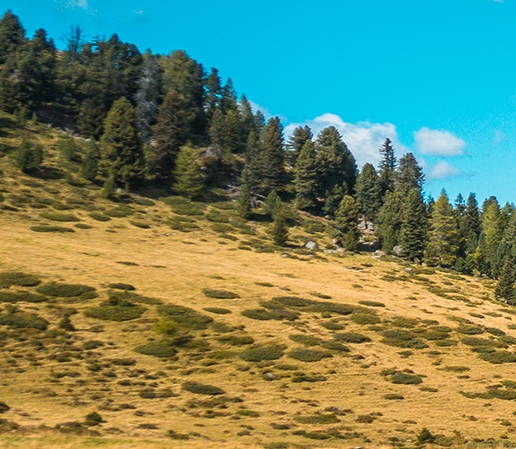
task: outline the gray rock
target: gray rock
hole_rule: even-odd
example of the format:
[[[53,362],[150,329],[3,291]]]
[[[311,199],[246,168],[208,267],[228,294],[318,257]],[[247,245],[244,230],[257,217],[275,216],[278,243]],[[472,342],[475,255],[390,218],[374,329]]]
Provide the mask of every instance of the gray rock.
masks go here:
[[[393,251],[393,254],[397,256],[401,256],[403,250],[401,246],[395,246],[392,251]]]
[[[313,241],[307,241],[304,245],[305,248],[310,250],[317,251],[319,248],[317,243]]]

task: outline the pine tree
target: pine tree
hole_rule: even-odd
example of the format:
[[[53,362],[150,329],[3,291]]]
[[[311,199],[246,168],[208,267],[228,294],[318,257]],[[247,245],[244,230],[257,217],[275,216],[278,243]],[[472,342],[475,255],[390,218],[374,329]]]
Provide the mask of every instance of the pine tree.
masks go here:
[[[264,203],[264,207],[265,211],[273,220],[279,212],[282,207],[282,203],[280,198],[275,191],[271,191],[268,195]]]
[[[113,174],[115,184],[123,186],[127,189],[139,181],[143,178],[145,168],[142,147],[138,131],[136,125],[136,117],[131,103],[124,97],[114,103],[104,123],[104,133],[100,141],[101,157],[101,166],[104,172],[109,175]]]
[[[380,150],[381,159],[379,165],[379,173],[382,196],[383,197],[387,191],[392,191],[394,190],[396,174],[395,171],[397,162],[395,157],[394,150],[391,140],[387,137]]]
[[[81,174],[83,178],[90,181],[94,181],[97,175],[98,169],[99,152],[95,141],[91,139],[87,145],[85,157],[81,165]]]
[[[407,258],[412,261],[417,260],[422,261],[424,252],[426,246],[427,226],[426,208],[419,188],[413,188],[409,192],[405,202],[402,216],[402,220],[400,232],[400,239],[399,243],[402,249],[402,256]]]
[[[245,95],[242,95],[240,102],[239,109],[241,120],[241,139],[244,149],[248,140],[249,136],[252,132],[256,133],[255,118],[250,104]]]
[[[285,246],[288,240],[289,234],[287,222],[283,208],[280,201],[277,213],[274,215],[274,219],[271,230],[271,236],[272,240],[276,245],[281,246]]]
[[[358,226],[358,211],[354,198],[346,194],[342,199],[336,212],[335,213],[335,220],[330,225],[330,232],[332,237],[335,238],[340,239],[344,248],[350,250],[354,250],[358,242],[359,233]]]
[[[311,140],[307,140],[304,144],[300,152],[296,162],[295,173],[295,186],[296,194],[295,203],[297,208],[303,210],[315,210],[318,204],[317,197],[317,167],[315,147]]]
[[[424,174],[421,167],[412,153],[406,153],[399,161],[397,171],[395,174],[395,188],[407,194],[414,188],[421,190],[424,183]],[[391,159],[394,155],[390,155]]]
[[[500,275],[497,284],[496,284],[494,293],[496,299],[504,301],[505,303],[513,305],[514,303],[515,293],[514,289],[515,279],[514,267],[509,258],[506,258],[502,267]]]
[[[17,167],[25,173],[30,174],[34,173],[40,168],[43,161],[43,150],[41,145],[33,143],[27,139],[23,139],[16,152],[15,157],[15,163]]]
[[[188,146],[184,146],[181,150],[177,158],[174,174],[175,180],[174,189],[178,194],[190,199],[196,198],[202,191],[204,187],[203,185],[202,174],[198,158],[194,150]]]
[[[291,166],[295,166],[297,159],[301,153],[304,146],[307,141],[312,141],[313,135],[311,130],[308,126],[300,127],[295,128],[291,136],[287,142],[286,146],[288,150],[287,157],[288,161]]]
[[[247,220],[251,215],[252,210],[251,207],[251,202],[250,189],[247,184],[242,184],[241,189],[237,204],[237,211],[239,216]]]
[[[426,260],[428,264],[449,267],[453,267],[456,261],[458,248],[458,232],[455,225],[454,215],[452,206],[449,202],[446,192],[444,190],[435,204],[430,221],[430,229],[428,243],[426,251]]]
[[[0,65],[4,65],[9,55],[16,53],[20,47],[26,43],[25,32],[18,17],[8,10],[0,20]]]
[[[388,253],[392,252],[395,246],[399,246],[401,229],[403,218],[403,214],[405,198],[400,191],[396,191],[392,192],[388,191],[384,198],[384,202],[378,214],[379,230],[380,239],[383,250]]]
[[[272,191],[281,191],[286,183],[286,176],[284,164],[283,133],[279,118],[275,117],[270,119],[262,132],[260,149],[260,153],[257,155],[258,181],[260,189],[265,195]]]
[[[503,235],[503,230],[502,217],[499,204],[495,197],[491,197],[483,203],[482,224],[482,232],[479,246],[480,252],[485,263],[485,265],[482,270],[483,273],[496,278],[503,263],[502,239]]]
[[[355,186],[356,193],[355,195],[358,212],[363,215],[366,221],[371,220],[375,220],[376,217],[381,205],[381,193],[378,175],[373,165],[369,163],[365,163],[358,177]]]
[[[218,69],[212,68],[210,74],[206,80],[205,84],[207,93],[205,100],[205,113],[208,123],[211,123],[212,118],[214,113],[216,109],[220,108],[221,102],[221,97],[222,93],[221,82]]]
[[[175,90],[171,90],[166,94],[163,102],[159,109],[159,113],[156,124],[153,129],[155,142],[150,145],[147,157],[148,171],[159,179],[168,180],[171,176],[174,167],[175,161],[181,147],[186,143],[188,123],[190,120],[188,111],[182,98]]]

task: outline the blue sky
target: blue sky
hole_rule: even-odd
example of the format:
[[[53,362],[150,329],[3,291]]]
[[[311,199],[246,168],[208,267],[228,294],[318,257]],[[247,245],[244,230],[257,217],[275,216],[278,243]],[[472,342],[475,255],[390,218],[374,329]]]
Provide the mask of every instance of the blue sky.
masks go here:
[[[465,197],[473,190],[480,201],[493,194],[502,202],[516,202],[516,0],[324,0],[320,2],[304,0],[145,0],[11,0],[6,6],[19,16],[30,37],[37,28],[44,27],[59,47],[71,25],[80,25],[87,36],[109,36],[116,32],[123,41],[135,43],[142,52],[148,48],[157,54],[182,49],[207,68],[218,67],[222,78],[231,77],[238,93],[243,93],[266,113],[281,116],[287,134],[298,124],[309,124],[316,133],[329,124],[337,126],[360,165],[378,160],[378,149],[386,136],[394,141],[398,156],[411,150],[424,167],[427,179],[425,190],[436,197],[444,187],[453,200],[460,191]]]

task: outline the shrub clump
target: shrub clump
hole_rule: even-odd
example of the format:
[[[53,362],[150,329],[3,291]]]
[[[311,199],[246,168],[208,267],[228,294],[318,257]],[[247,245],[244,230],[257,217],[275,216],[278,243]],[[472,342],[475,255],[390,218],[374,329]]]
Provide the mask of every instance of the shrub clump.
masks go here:
[[[69,233],[76,232],[73,230],[75,229],[58,226],[57,226],[35,225],[37,226],[31,226],[30,229],[35,232],[46,232],[65,233]]]
[[[369,325],[381,323],[381,320],[375,315],[369,314],[357,313],[352,315],[351,320],[355,323],[361,325]]]
[[[111,219],[110,217],[98,212],[91,212],[90,215],[91,218],[97,221],[104,222],[110,221]]]
[[[70,284],[50,283],[41,286],[37,288],[37,291],[42,294],[49,296],[58,297],[81,297],[81,299],[92,299],[97,297],[96,288],[85,285],[79,284]]]
[[[218,387],[211,385],[192,382],[187,382],[181,387],[185,390],[195,394],[210,395],[220,395],[225,394],[224,390]]]
[[[87,426],[96,426],[100,425],[103,421],[101,415],[96,412],[91,412],[86,415],[85,418],[84,424]]]
[[[371,340],[370,338],[362,334],[353,332],[349,332],[345,333],[338,333],[333,335],[336,340],[348,343],[357,343],[357,344],[366,342],[370,342]]]
[[[3,413],[5,413],[10,410],[10,407],[6,404],[4,402],[0,402],[0,414]]]
[[[79,218],[72,214],[68,214],[55,212],[44,212],[40,214],[41,217],[52,221],[65,222],[75,222],[80,221]]]
[[[119,322],[132,320],[140,317],[147,309],[143,306],[137,305],[125,300],[113,300],[112,299],[103,302],[99,307],[88,308],[84,311],[84,315],[93,318],[110,321],[115,321]]]
[[[254,343],[254,339],[250,336],[225,335],[227,336],[225,336],[219,337],[217,340],[222,343],[226,343],[231,345],[236,346],[248,345]]]
[[[381,374],[387,378],[387,380],[395,384],[417,385],[423,382],[422,377],[411,372],[402,372],[394,370],[384,370]]]
[[[0,302],[12,303],[16,303],[22,301],[34,303],[38,303],[46,301],[48,298],[42,295],[30,293],[31,292],[20,292],[4,291],[0,291]]]
[[[171,344],[167,342],[151,342],[138,346],[133,350],[141,354],[162,358],[167,358],[175,356],[177,354],[177,350],[173,348]]]
[[[483,329],[477,326],[473,326],[463,325],[465,326],[460,326],[456,328],[457,332],[468,335],[475,335],[484,333]]]
[[[158,314],[170,318],[178,327],[196,330],[203,330],[208,328],[213,321],[211,317],[207,316],[187,307],[176,305],[162,305],[157,307]]]
[[[289,336],[290,337],[288,338],[297,343],[302,344],[306,346],[316,346],[320,345],[324,343],[324,340],[320,339],[320,338],[309,335],[303,334],[294,334]]]
[[[108,284],[108,287],[112,289],[121,290],[132,291],[136,290],[134,286],[130,284],[122,283],[112,283]]]
[[[292,350],[288,353],[289,357],[305,362],[317,362],[325,358],[329,358],[333,357],[331,353],[324,351],[310,349],[300,348]]]
[[[366,300],[365,300],[358,301],[359,304],[371,307],[386,307],[384,303],[375,301]]]
[[[265,321],[268,320],[276,320],[280,321],[282,320],[295,321],[300,317],[297,313],[285,310],[279,309],[269,310],[262,308],[256,309],[248,309],[241,312],[242,315],[248,318]]]
[[[396,347],[402,348],[423,349],[429,346],[421,340],[417,338],[412,332],[402,329],[385,330],[382,334],[384,338],[380,341],[385,344]]]
[[[512,363],[516,362],[516,354],[506,351],[496,351],[492,352],[479,353],[479,356],[481,359],[490,363],[495,364]]]
[[[280,358],[284,355],[283,349],[279,346],[271,345],[269,346],[265,346],[250,348],[243,352],[239,354],[240,358],[246,361],[253,362],[258,362],[268,360],[275,360]]]
[[[204,308],[204,310],[209,312],[222,315],[227,314],[231,314],[232,312],[231,310],[223,308],[215,307],[206,307],[208,308]]]
[[[312,415],[305,415],[295,416],[294,419],[297,422],[303,424],[335,424],[340,422],[340,419],[334,414],[316,414]]]
[[[224,290],[216,289],[206,289],[208,288],[204,289],[203,290],[204,295],[210,298],[219,299],[233,299],[240,298],[240,296],[236,293]]]
[[[36,315],[24,313],[8,313],[4,314],[0,313],[0,325],[4,325],[15,328],[30,328],[40,330],[46,330],[49,324],[48,321],[43,318]]]
[[[8,288],[12,286],[33,287],[39,285],[41,282],[39,278],[33,275],[20,272],[4,272],[0,274],[0,288]]]

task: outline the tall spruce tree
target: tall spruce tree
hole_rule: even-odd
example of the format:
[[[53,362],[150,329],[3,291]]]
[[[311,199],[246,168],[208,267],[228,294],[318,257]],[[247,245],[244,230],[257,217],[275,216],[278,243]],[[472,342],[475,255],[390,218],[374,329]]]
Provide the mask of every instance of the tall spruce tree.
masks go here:
[[[363,215],[366,222],[374,220],[381,206],[381,194],[378,174],[372,164],[366,162],[358,176],[355,187],[356,193],[355,195],[356,203],[359,213]]]
[[[384,197],[383,204],[378,214],[379,232],[380,240],[382,248],[386,253],[391,253],[395,247],[399,245],[401,229],[403,221],[403,211],[406,198],[400,191],[395,191],[393,192],[387,191]]]
[[[393,191],[395,186],[396,172],[395,172],[397,163],[392,142],[389,138],[386,138],[380,150],[381,159],[379,165],[379,173],[382,196],[383,197],[387,191]]]
[[[311,130],[308,126],[300,127],[295,128],[293,132],[291,137],[287,141],[286,147],[288,151],[287,156],[288,161],[291,166],[295,166],[298,158],[304,146],[307,141],[312,141],[313,135]]]
[[[26,43],[25,31],[17,15],[14,15],[11,10],[8,10],[0,20],[0,66],[4,64],[9,56],[15,53],[22,46]]]
[[[427,227],[426,207],[419,188],[412,188],[408,194],[403,209],[399,243],[402,249],[402,256],[407,258],[413,261],[417,260],[422,261],[426,245]]]
[[[251,202],[250,189],[247,184],[243,184],[241,187],[240,193],[237,204],[237,211],[240,217],[248,220],[251,215],[252,210],[251,207]]]
[[[341,240],[342,245],[345,249],[352,250],[356,249],[359,235],[358,222],[358,211],[354,198],[348,195],[345,195],[340,203],[338,208],[335,213],[335,220],[330,223],[330,233],[332,237]]]
[[[279,118],[275,117],[270,119],[262,132],[261,139],[260,151],[257,158],[258,173],[259,177],[257,180],[262,193],[267,194],[271,191],[282,191],[286,183],[286,174],[284,164],[284,151],[283,130]]]
[[[454,267],[457,258],[458,244],[458,232],[455,223],[453,208],[444,189],[433,209],[430,221],[430,229],[428,243],[426,251],[426,260],[428,264],[446,267]]]
[[[307,140],[304,144],[297,159],[295,170],[295,187],[296,193],[295,202],[297,209],[313,211],[316,210],[318,205],[317,194],[317,167],[315,147],[314,143],[310,140]]]
[[[103,171],[106,176],[112,175],[116,185],[123,186],[127,189],[138,182],[143,179],[145,170],[144,157],[141,142],[136,123],[136,116],[133,108],[130,102],[124,96],[114,103],[108,114],[104,124],[104,133],[100,141],[101,161],[101,166]]]
[[[503,301],[508,304],[514,305],[515,292],[514,289],[515,279],[514,266],[510,259],[507,256],[504,261],[498,281],[495,287],[494,295],[497,300]]]
[[[395,188],[407,194],[414,188],[421,190],[424,183],[424,174],[421,167],[412,153],[407,153],[400,159],[395,176]],[[392,164],[392,155],[390,159]]]
[[[174,174],[175,182],[173,186],[174,189],[178,194],[190,199],[196,198],[202,191],[204,187],[203,185],[202,174],[198,158],[195,150],[188,146],[184,146],[181,150],[178,155],[175,167]]]

